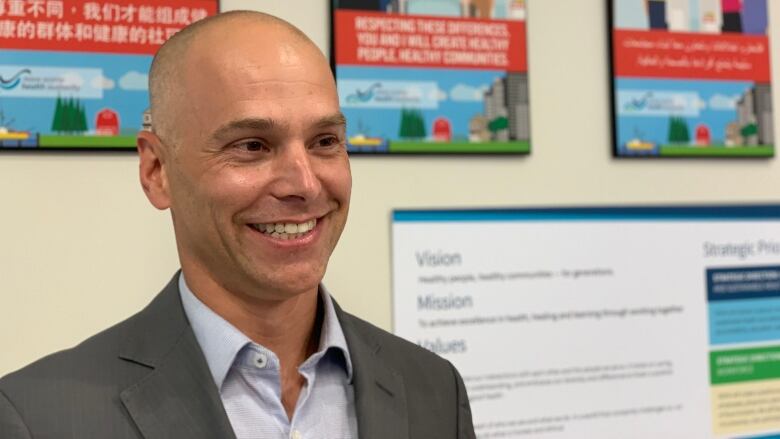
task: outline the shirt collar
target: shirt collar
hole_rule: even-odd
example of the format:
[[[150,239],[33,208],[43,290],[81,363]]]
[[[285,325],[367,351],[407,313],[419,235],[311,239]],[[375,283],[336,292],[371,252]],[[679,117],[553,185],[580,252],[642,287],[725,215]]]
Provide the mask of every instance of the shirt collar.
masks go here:
[[[178,283],[183,307],[198,342],[203,352],[217,388],[220,389],[236,357],[244,346],[253,343],[247,336],[200,301],[190,289],[181,272]],[[352,366],[351,359],[344,334],[335,312],[335,308],[331,296],[324,286],[320,284],[319,291],[323,306],[323,320],[318,351],[309,358],[318,362],[330,348],[338,349],[342,352],[348,380],[352,380]]]

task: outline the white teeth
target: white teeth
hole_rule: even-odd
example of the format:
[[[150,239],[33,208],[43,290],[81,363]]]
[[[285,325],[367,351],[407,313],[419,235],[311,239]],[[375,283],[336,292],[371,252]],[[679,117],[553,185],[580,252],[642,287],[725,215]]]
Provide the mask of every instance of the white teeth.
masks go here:
[[[278,223],[254,224],[253,227],[257,230],[274,238],[284,240],[297,239],[305,235],[312,230],[313,230],[316,225],[317,219],[313,219],[311,220],[300,224],[292,223]]]

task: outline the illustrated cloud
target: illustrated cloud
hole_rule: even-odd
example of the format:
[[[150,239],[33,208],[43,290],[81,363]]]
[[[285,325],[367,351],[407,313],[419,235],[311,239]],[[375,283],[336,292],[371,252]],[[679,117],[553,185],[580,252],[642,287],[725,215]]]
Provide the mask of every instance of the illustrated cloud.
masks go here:
[[[107,90],[111,90],[115,88],[115,81],[105,76],[101,75],[93,78],[90,84],[93,88]]]
[[[739,95],[728,96],[720,94],[714,94],[709,100],[709,105],[711,109],[716,110],[735,110],[737,101],[739,99]]]
[[[432,93],[430,97],[431,100],[444,101],[448,99],[448,96],[447,92],[437,87]]]
[[[487,86],[474,87],[466,84],[459,83],[450,90],[450,99],[454,101],[471,102],[479,102],[483,101],[484,95],[484,91],[487,90]]]
[[[141,90],[143,91],[148,90],[148,75],[137,71],[129,71],[122,76],[119,80],[119,85],[121,89],[128,90]]]

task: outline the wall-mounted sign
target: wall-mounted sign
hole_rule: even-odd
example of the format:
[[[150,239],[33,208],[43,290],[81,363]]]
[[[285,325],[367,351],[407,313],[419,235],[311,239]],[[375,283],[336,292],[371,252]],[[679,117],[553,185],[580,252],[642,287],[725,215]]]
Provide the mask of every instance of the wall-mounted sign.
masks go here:
[[[166,39],[187,25],[217,12],[218,0],[134,0],[112,1],[58,0],[19,0],[15,1],[0,1],[0,150],[91,149],[135,149],[135,133],[147,122],[143,116],[148,107],[148,72],[153,54]]]
[[[608,0],[611,20],[612,45],[614,151],[617,156],[653,156],[768,157],[774,155],[774,135],[767,10],[767,0]]]
[[[526,0],[333,0],[333,55],[342,110],[348,118],[348,149],[354,153],[530,153],[530,135],[526,38]]]
[[[777,396],[780,392],[780,205],[746,206],[563,208],[503,210],[394,211],[392,224],[393,324],[395,333],[450,360],[462,374],[469,396],[477,437],[568,439],[595,438],[780,438]]]

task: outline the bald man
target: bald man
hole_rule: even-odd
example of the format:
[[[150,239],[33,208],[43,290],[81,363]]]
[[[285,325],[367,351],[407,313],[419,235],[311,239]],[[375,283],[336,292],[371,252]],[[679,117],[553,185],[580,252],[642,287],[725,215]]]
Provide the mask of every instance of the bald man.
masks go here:
[[[381,330],[341,310],[321,283],[329,258],[344,227],[350,202],[351,176],[345,145],[345,119],[340,111],[334,81],[326,59],[304,34],[279,18],[245,11],[221,14],[201,21],[177,33],[157,52],[150,73],[152,130],[138,134],[141,185],[153,207],[170,209],[181,269],[151,303],[136,315],[66,351],[58,352],[0,380],[0,439],[97,438],[282,438],[397,439],[474,438],[471,416],[463,382],[451,363]]]

